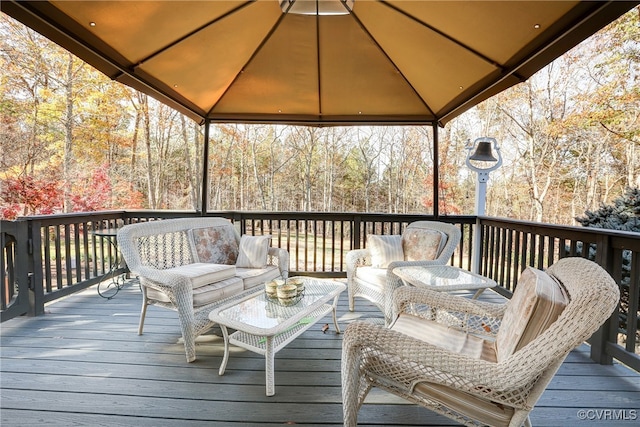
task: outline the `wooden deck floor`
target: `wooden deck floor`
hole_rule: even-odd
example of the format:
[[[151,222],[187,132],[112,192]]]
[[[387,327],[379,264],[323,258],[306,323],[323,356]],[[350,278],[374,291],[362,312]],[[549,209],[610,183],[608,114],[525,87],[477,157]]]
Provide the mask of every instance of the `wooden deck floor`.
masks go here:
[[[0,422],[1,426],[249,426],[308,425],[337,426],[342,424],[340,373],[341,336],[332,329],[323,334],[320,322],[276,355],[276,396],[265,397],[264,361],[260,355],[238,349],[232,353],[225,376],[217,375],[222,353],[221,339],[214,335],[203,336],[197,350],[198,361],[186,364],[182,343],[176,342],[180,334],[176,313],[151,306],[148,312],[144,336],[136,335],[141,292],[135,282],[129,282],[113,300],[99,298],[94,287],[49,305],[43,317],[14,319],[1,324],[0,395]],[[570,355],[532,413],[532,424],[548,426],[601,425],[636,426],[640,415],[640,376],[622,365],[600,366],[589,361],[587,345],[583,345]],[[359,415],[360,426],[456,425],[448,420],[422,408],[411,405],[379,390],[373,390]],[[342,327],[357,318],[379,317],[379,313],[363,300],[356,300],[357,313],[348,312],[346,292],[340,299],[339,316]],[[590,410],[590,419],[580,420],[580,410]]]

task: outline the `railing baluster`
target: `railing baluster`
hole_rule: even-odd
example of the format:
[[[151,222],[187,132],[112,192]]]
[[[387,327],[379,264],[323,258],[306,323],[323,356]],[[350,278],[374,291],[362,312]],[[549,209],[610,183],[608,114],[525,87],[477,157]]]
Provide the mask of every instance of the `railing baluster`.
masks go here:
[[[629,303],[627,311],[626,347],[627,351],[632,353],[636,351],[638,335],[638,315],[640,300],[640,252],[634,252],[633,254],[629,254],[631,259],[631,265],[628,286],[627,285]],[[624,253],[630,251],[621,251]]]
[[[512,283],[515,283],[520,274],[522,270],[522,259],[520,255],[522,249],[524,233],[520,231],[514,230],[515,235],[514,254],[514,263],[513,268],[514,276],[508,281],[510,288]]]
[[[510,283],[512,274],[513,248],[513,238],[514,230],[506,230],[507,234],[507,238],[505,267],[506,275],[504,283]]]
[[[40,229],[40,231],[36,230],[33,231],[34,235],[37,232],[41,232],[43,236],[44,267],[45,288],[45,292],[50,293],[52,290],[52,277],[53,271],[51,261],[51,248],[50,231],[50,227],[46,226]],[[35,247],[34,250],[38,250]]]
[[[90,271],[89,238],[90,222],[84,221],[82,224],[82,252],[84,259],[83,265],[84,271],[84,276],[86,280],[90,278],[91,269]]]

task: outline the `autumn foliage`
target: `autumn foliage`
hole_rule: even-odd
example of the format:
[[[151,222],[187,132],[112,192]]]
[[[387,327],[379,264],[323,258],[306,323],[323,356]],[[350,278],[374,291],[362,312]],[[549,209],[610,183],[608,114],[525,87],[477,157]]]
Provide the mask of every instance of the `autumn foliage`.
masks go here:
[[[61,209],[62,195],[58,182],[40,179],[36,179],[30,176],[22,176],[4,180],[0,192],[1,209],[0,214],[3,219],[15,219],[17,216],[24,215],[51,214]]]
[[[90,177],[80,180],[75,189],[74,193],[71,197],[73,211],[83,212],[103,210],[110,207],[111,191],[111,183],[108,174],[108,165],[102,165],[101,167],[93,171]]]

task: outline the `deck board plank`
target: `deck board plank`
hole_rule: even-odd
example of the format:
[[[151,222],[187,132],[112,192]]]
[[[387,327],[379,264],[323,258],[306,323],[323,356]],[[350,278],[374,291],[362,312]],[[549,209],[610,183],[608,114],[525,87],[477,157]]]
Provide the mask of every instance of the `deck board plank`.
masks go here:
[[[4,322],[0,330],[0,422],[3,427],[43,424],[57,426],[89,425],[94,426],[273,426],[287,424],[314,426],[342,426],[340,371],[342,335],[335,332],[329,315],[277,354],[275,359],[276,396],[265,397],[264,359],[258,355],[235,347],[224,376],[217,375],[223,348],[217,329],[198,339],[196,362],[186,363],[177,317],[174,312],[153,307],[149,309],[143,335],[137,336],[140,292],[135,282],[130,282],[114,299],[99,298],[94,287],[46,306],[46,315],[33,318],[23,317]],[[583,345],[571,353],[531,414],[532,424],[544,426],[571,425],[633,425],[633,420],[580,420],[577,415],[581,409],[619,410],[628,415],[635,409],[640,417],[640,375],[622,365],[602,366],[590,362],[587,345]],[[432,426],[457,425],[451,421],[380,390],[373,389],[359,415],[360,426]],[[348,312],[346,293],[340,297],[338,316],[342,328],[354,320],[365,318],[381,319],[381,314],[365,300],[357,300],[355,313]],[[482,299],[498,301],[502,298],[491,292],[484,292]],[[332,326],[326,334],[320,330],[324,322]]]

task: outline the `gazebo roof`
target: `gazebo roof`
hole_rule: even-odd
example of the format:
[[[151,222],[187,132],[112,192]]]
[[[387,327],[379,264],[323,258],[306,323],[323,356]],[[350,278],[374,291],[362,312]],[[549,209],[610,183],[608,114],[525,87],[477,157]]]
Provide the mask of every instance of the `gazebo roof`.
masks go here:
[[[197,121],[326,125],[347,124],[443,124],[476,104],[530,77],[538,70],[633,7],[638,1],[454,1],[321,0],[320,8],[330,3],[345,14],[333,15],[291,13],[301,4],[290,4],[292,0],[221,1],[1,1],[1,10],[56,42],[113,79],[153,96]],[[315,7],[316,0],[306,0],[305,5]]]

